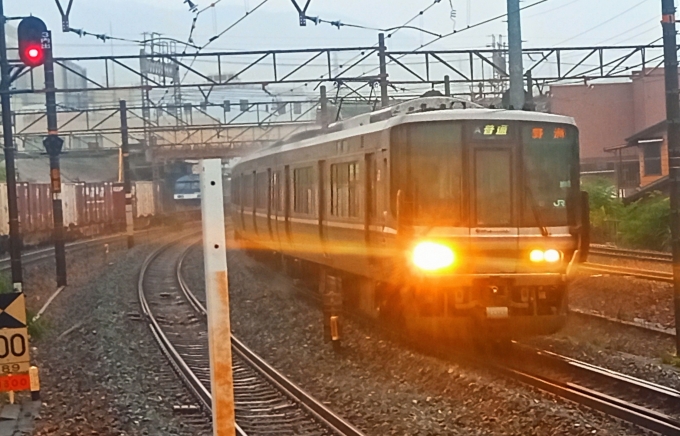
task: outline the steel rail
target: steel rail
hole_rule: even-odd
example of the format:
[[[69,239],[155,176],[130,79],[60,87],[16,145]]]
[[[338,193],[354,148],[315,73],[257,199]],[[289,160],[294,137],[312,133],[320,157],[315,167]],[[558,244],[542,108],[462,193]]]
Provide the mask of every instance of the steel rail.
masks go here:
[[[662,282],[671,283],[673,282],[673,274],[669,272],[658,271],[641,269],[594,263],[586,263],[579,266],[580,270],[589,271],[598,274],[605,274],[625,276]]]
[[[522,382],[542,390],[600,411],[664,435],[680,435],[680,423],[665,415],[659,413],[584,387],[573,383],[557,381],[552,379],[509,367],[496,366],[497,369],[505,374]]]
[[[124,234],[116,234],[108,236],[92,239],[78,241],[67,244],[66,247],[70,253],[76,252],[87,249],[93,246],[121,241],[125,241],[126,235]],[[29,251],[22,254],[22,262],[25,264],[29,264],[51,259],[54,257],[54,247],[48,248]],[[10,269],[10,258],[2,258],[0,261],[0,271],[4,271]]]
[[[657,262],[670,263],[672,260],[672,254],[670,253],[644,250],[636,250],[606,246],[604,245],[591,245],[590,254],[607,257],[622,258],[638,260],[659,261]]]
[[[351,424],[333,412],[320,402],[296,385],[266,362],[246,346],[239,339],[232,335],[232,345],[233,351],[251,367],[257,371],[269,381],[272,385],[305,409],[309,413],[337,434],[345,436],[363,436],[363,433]],[[177,279],[182,291],[195,311],[202,316],[207,317],[207,310],[204,304],[198,299],[185,280],[182,274],[182,268],[185,258],[193,247],[189,246],[183,253],[177,265]]]
[[[609,316],[599,313],[584,310],[570,307],[569,312],[574,315],[588,318],[592,318],[603,321],[622,325],[635,328],[644,331],[660,334],[666,336],[675,337],[675,329],[666,328],[659,324],[644,321],[640,322],[630,321]]]
[[[551,375],[547,376],[539,374],[533,370],[524,370],[521,363],[517,365],[493,365],[500,371],[529,385],[579,403],[642,427],[666,435],[680,435],[680,421],[659,411],[651,409],[574,382],[562,381]],[[637,378],[551,352],[523,345],[516,344],[516,353],[526,353],[523,362],[527,359],[532,360],[541,368],[550,371],[552,369],[572,375],[576,374],[577,379],[584,376],[590,379],[594,378],[606,385],[618,387],[619,391],[645,398],[653,398],[668,407],[677,407],[680,403],[680,391]]]
[[[188,387],[207,410],[211,410],[212,404],[211,396],[209,391],[200,381],[194,372],[192,371],[164,333],[158,322],[154,316],[147,301],[145,293],[144,280],[149,267],[156,259],[160,254],[169,249],[179,242],[182,238],[158,248],[147,257],[141,267],[137,283],[138,291],[138,295],[143,313],[148,321],[148,325],[152,333],[162,352]]]

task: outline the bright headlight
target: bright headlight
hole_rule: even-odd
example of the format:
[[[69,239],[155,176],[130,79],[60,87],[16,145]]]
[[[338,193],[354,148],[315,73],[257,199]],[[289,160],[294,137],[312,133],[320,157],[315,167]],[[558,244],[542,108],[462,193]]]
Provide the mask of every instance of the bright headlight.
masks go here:
[[[543,262],[545,259],[545,255],[543,251],[541,250],[533,250],[530,254],[530,259],[531,261],[536,263]]]
[[[559,261],[561,257],[561,255],[559,251],[552,249],[545,251],[544,255],[545,261],[551,263],[555,263]]]
[[[550,263],[554,263],[559,262],[562,256],[560,252],[554,249],[550,249],[545,251],[536,249],[530,253],[530,260],[535,263],[546,262]]]
[[[445,245],[433,242],[421,242],[414,248],[412,258],[413,263],[419,268],[426,271],[435,271],[450,267],[455,263],[455,255],[452,249]]]

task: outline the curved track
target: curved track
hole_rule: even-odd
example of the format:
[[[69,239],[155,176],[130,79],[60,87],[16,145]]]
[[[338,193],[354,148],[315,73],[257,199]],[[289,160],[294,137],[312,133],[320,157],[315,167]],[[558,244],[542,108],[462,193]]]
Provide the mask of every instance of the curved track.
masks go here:
[[[207,327],[204,302],[197,298],[182,278],[181,264],[191,245],[179,241],[161,247],[149,256],[142,266],[138,283],[139,298],[153,335],[179,375],[199,399],[207,411],[211,406]],[[281,435],[329,435],[358,436],[363,434],[300,389],[249,350],[232,336],[233,352],[234,386],[236,405],[237,434],[244,435],[276,434]]]

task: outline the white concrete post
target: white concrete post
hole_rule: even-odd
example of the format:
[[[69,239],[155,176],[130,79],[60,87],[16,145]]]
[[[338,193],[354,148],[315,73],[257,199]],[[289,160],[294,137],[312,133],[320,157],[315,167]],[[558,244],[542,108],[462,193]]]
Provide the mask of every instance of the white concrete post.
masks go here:
[[[222,177],[222,164],[220,158],[201,161],[201,200],[202,220],[207,308],[211,379],[213,430],[214,436],[234,436],[236,432],[232,365],[227,266],[226,257],[226,243]]]

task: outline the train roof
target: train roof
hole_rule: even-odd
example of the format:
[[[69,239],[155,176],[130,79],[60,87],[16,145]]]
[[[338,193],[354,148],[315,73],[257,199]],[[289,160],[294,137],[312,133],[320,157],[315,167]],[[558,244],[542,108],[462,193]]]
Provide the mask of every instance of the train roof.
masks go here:
[[[180,177],[175,181],[177,182],[191,182],[200,180],[200,175],[196,174],[188,174],[190,175],[185,175]]]
[[[457,98],[447,97],[424,97],[369,113],[356,116],[346,120],[332,124],[326,129],[317,128],[298,133],[276,143],[269,147],[255,152],[243,158],[242,163],[281,152],[321,144],[326,142],[346,139],[354,136],[372,133],[387,129],[402,124],[435,121],[458,120],[489,120],[543,122],[576,125],[575,120],[571,117],[537,112],[501,109],[488,109],[474,103]]]

